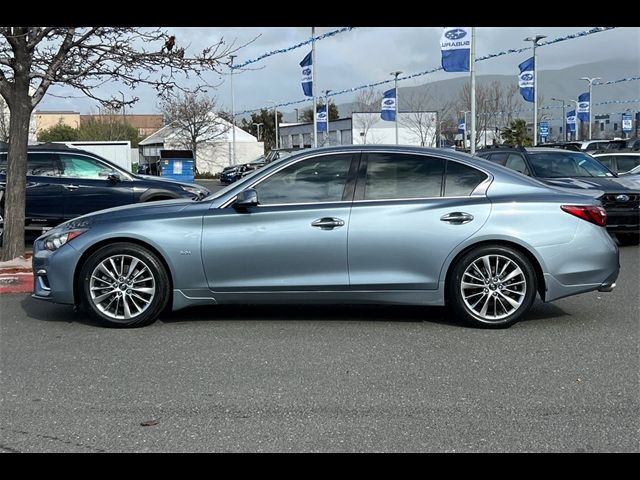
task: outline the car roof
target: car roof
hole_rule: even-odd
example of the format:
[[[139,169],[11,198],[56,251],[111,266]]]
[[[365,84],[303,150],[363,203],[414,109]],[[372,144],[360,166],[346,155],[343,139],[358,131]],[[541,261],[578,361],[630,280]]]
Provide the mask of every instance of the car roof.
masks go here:
[[[595,157],[604,156],[630,156],[628,155],[636,156],[640,156],[640,151],[623,151],[613,150],[611,151],[601,152],[593,154],[591,155]]]
[[[560,148],[546,147],[541,147],[535,146],[537,147],[526,147],[525,150],[529,153],[550,152],[557,153],[570,154],[581,153],[585,152],[579,152]]]

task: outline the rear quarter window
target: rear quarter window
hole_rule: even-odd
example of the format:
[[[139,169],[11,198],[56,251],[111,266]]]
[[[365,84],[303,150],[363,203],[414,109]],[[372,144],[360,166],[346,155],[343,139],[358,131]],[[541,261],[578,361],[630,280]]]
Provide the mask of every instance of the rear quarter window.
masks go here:
[[[475,168],[453,161],[447,161],[445,180],[445,196],[469,196],[477,186],[487,178],[487,174]]]

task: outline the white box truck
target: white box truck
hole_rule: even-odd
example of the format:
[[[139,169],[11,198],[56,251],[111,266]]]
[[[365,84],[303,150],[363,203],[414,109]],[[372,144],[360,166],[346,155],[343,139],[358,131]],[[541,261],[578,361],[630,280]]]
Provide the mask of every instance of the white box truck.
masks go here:
[[[72,148],[76,148],[88,151],[96,154],[116,164],[130,172],[132,167],[131,150],[131,141],[67,141],[65,142],[53,142],[64,144]]]

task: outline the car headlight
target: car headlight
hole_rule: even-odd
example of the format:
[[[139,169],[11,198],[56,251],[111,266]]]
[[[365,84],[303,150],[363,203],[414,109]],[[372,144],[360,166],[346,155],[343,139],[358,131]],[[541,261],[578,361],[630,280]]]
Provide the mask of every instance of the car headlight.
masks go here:
[[[209,193],[206,189],[195,187],[181,185],[181,188],[186,191],[199,197],[203,197],[208,195]]]
[[[87,231],[87,229],[76,229],[63,232],[56,233],[49,236],[44,240],[44,246],[47,250],[54,251],[58,249],[65,244],[74,238]]]

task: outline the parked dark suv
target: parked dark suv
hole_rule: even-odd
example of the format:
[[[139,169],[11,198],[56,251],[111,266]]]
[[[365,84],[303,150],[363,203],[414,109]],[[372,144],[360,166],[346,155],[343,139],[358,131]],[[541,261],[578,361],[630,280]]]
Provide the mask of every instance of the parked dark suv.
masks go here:
[[[618,176],[588,154],[581,152],[541,147],[525,148],[502,145],[481,150],[476,155],[537,179],[547,184],[559,187],[596,192],[607,213],[607,231],[615,234],[621,244],[638,244],[640,232],[640,183],[631,179]]]
[[[64,221],[84,214],[112,207],[142,202],[183,198],[201,199],[211,193],[205,188],[194,184],[178,182],[170,179],[134,174],[93,153],[56,144],[48,145],[29,146],[28,153],[26,200],[26,216],[25,229],[42,231],[55,226]],[[2,230],[7,163],[7,147],[0,145],[0,235]]]

